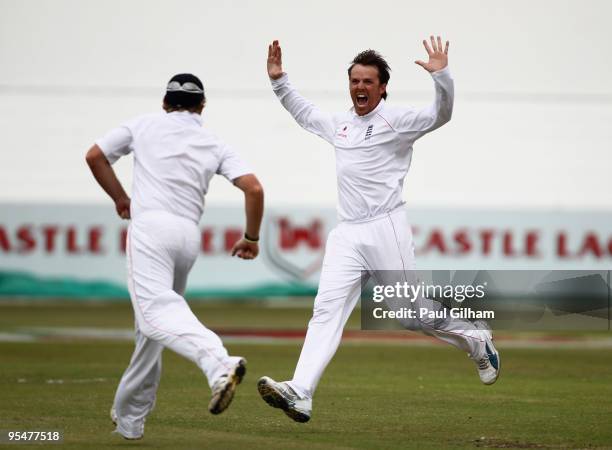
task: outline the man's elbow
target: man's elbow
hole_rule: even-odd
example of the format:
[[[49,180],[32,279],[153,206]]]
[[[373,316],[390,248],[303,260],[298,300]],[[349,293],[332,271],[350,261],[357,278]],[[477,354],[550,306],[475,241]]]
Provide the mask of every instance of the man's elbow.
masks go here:
[[[240,177],[234,180],[234,185],[244,192],[244,194],[250,197],[263,197],[263,188],[261,184],[257,178],[254,174],[249,174]]]
[[[87,152],[85,158],[86,162],[89,167],[93,167],[106,159],[103,153],[97,145],[93,145]]]
[[[438,116],[436,122],[435,128],[437,128],[444,125],[450,121],[452,117],[453,109],[452,107],[448,108],[443,108],[438,112]]]
[[[450,109],[444,114],[442,118],[443,120],[443,124],[445,124],[449,122],[451,120],[452,116],[452,109]]]
[[[264,194],[264,190],[262,185],[261,184],[257,179],[255,182],[251,183],[245,193],[251,196],[255,197],[259,197],[263,198]]]

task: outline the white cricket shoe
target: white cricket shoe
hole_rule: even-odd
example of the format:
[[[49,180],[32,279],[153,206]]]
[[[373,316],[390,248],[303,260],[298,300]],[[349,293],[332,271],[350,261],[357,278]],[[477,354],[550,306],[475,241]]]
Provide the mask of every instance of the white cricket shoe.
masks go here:
[[[492,333],[490,327],[483,321],[478,321],[473,324],[477,327],[476,328],[482,331],[485,339],[485,353],[484,357],[478,360],[474,360],[477,366],[479,376],[483,384],[488,385],[495,383],[499,376],[501,366],[499,353],[495,348],[493,344]]]
[[[226,410],[232,401],[237,385],[240,384],[246,372],[246,359],[242,358],[238,358],[238,360],[232,369],[227,373],[219,377],[212,386],[212,396],[207,409],[213,414],[219,414]]]
[[[118,419],[115,408],[113,406],[110,411],[110,417],[114,425],[118,427],[111,434],[117,434],[121,436],[127,440],[139,440],[143,438],[144,432],[144,424],[137,429],[129,430],[124,429],[117,426]]]
[[[268,403],[272,407],[281,409],[292,419],[297,422],[304,423],[310,421],[312,410],[312,399],[308,398],[301,399],[291,387],[285,382],[277,382],[269,377],[265,376],[258,380],[257,387],[262,399]]]

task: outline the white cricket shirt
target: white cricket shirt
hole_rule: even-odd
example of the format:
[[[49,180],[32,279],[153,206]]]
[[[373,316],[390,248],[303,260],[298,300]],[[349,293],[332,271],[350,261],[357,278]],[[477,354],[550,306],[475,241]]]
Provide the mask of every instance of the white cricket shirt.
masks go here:
[[[214,174],[219,174],[231,181],[245,174],[252,173],[247,166],[232,149],[209,131],[202,127],[202,120],[199,114],[182,111],[169,113],[163,112],[137,117],[110,131],[103,137],[96,141],[110,163],[114,164],[121,156],[134,152],[134,170],[131,203],[131,215],[134,219],[142,212],[150,210],[161,210],[199,222],[204,209],[204,200],[210,181]]]
[[[452,114],[454,90],[453,82],[448,67],[431,74],[435,84],[435,102],[423,109],[389,106],[382,99],[375,109],[366,115],[360,116],[355,113],[353,108],[346,112],[335,114],[322,112],[300,95],[289,83],[287,74],[271,82],[274,91],[283,105],[303,128],[321,137],[335,147],[338,191],[338,214],[341,221],[361,221],[391,211],[402,204],[402,191],[404,179],[410,167],[413,145],[418,138],[448,122]]]

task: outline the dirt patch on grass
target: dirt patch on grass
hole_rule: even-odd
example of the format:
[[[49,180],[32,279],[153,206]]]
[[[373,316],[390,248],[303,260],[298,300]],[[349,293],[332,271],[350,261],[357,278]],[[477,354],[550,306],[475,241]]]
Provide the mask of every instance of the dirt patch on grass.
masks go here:
[[[555,448],[546,445],[527,442],[522,442],[515,440],[510,440],[487,438],[480,438],[473,441],[475,447],[480,448],[493,448],[516,449],[540,449]]]

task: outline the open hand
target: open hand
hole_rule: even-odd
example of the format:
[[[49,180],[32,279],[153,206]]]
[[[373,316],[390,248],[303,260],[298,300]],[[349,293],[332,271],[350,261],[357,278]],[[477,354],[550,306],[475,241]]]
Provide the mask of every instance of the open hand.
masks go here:
[[[449,41],[447,41],[443,50],[442,45],[442,41],[439,35],[435,41],[433,35],[430,36],[431,48],[427,41],[428,40],[423,40],[423,44],[429,56],[429,61],[426,63],[420,60],[415,61],[415,63],[421,66],[430,73],[443,69],[448,65],[448,55]]]
[[[278,40],[274,40],[270,46],[269,44],[267,63],[267,68],[268,74],[270,78],[275,80],[279,78],[283,75],[282,64],[282,52]]]

